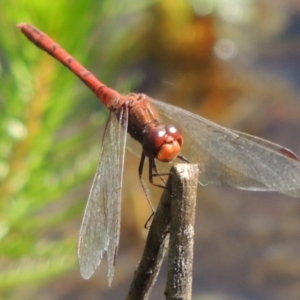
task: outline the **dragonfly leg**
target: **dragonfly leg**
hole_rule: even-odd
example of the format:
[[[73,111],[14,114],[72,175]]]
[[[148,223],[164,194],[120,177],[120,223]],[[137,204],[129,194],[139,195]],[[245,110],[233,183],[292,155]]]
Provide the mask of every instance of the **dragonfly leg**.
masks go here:
[[[148,230],[150,228],[152,221],[153,218],[155,214],[155,212],[152,212],[148,219],[147,220],[144,226],[144,228]]]
[[[160,173],[158,170],[154,159],[149,159],[149,180],[151,184],[158,187],[165,188],[166,183],[162,176],[168,176],[172,173],[169,172],[165,173]],[[153,177],[159,177],[163,184],[157,184],[153,182]]]
[[[139,175],[139,179],[144,192],[146,196],[147,201],[151,209],[153,215],[155,212],[155,210],[152,203],[150,199],[149,191],[147,187],[145,182],[142,177],[143,170],[146,156],[145,155],[143,151],[142,153],[139,165],[138,171]],[[146,226],[149,221],[152,218],[150,217],[147,222],[145,226]]]
[[[176,157],[183,161],[189,163],[190,163],[186,157],[180,154]]]
[[[191,163],[190,162],[185,156],[179,154],[177,157],[178,158],[183,161],[187,163]],[[200,171],[201,174],[202,170],[200,166],[199,165]]]

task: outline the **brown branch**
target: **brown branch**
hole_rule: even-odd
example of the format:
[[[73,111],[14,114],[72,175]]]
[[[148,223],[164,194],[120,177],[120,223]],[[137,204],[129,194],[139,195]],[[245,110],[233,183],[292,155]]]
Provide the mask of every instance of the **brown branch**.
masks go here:
[[[170,220],[171,198],[171,177],[170,175],[155,214],[152,223],[147,239],[143,255],[138,267],[135,272],[133,280],[131,284],[129,292],[125,300],[141,300],[148,299],[151,289],[155,281],[161,266],[167,245]]]
[[[193,256],[194,234],[194,225],[199,169],[198,165],[179,164],[175,169],[175,173],[172,176],[172,187],[177,187],[173,190],[171,212],[170,239],[169,244],[168,270],[168,274],[165,294],[167,300],[175,299],[190,300],[192,296],[192,274]]]
[[[128,293],[126,300],[144,300],[148,299],[152,287],[155,281],[161,266],[166,249],[168,245],[168,236],[170,227],[171,209],[171,203],[176,202],[180,203],[186,200],[180,200],[179,197],[192,198],[186,196],[192,194],[195,192],[190,193],[187,189],[189,185],[187,183],[188,180],[187,175],[196,174],[198,169],[196,165],[182,164],[171,167],[171,175],[168,180],[153,220],[147,239],[143,255],[135,274]],[[189,237],[193,238],[193,229],[188,236]],[[168,289],[168,293],[170,296],[173,290]],[[182,191],[182,187],[186,187],[184,194]],[[171,300],[176,298],[167,298]],[[192,211],[195,208],[191,207]]]

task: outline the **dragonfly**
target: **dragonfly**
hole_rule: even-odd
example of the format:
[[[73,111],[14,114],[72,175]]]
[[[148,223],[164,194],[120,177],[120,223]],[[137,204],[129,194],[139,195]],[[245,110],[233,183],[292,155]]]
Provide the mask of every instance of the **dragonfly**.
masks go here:
[[[173,163],[176,158],[185,162],[196,163],[200,165],[199,185],[214,184],[226,184],[235,188],[254,191],[276,191],[283,194],[295,197],[300,197],[300,163],[296,154],[287,148],[263,139],[244,133],[223,127],[189,111],[180,108],[154,99],[144,94],[133,93],[122,95],[115,90],[106,86],[61,47],[44,33],[29,24],[22,23],[17,25],[23,34],[33,43],[67,67],[78,77],[82,80],[110,111],[103,135],[102,145],[99,162],[87,202],[79,235],[78,254],[81,275],[85,279],[89,279],[100,264],[104,254],[106,254],[108,263],[108,280],[110,286],[114,276],[120,231],[121,194],[124,165],[125,150],[128,146],[127,139],[134,140],[139,147],[140,162],[138,169],[139,177],[143,185],[142,176],[144,164],[147,158],[149,162],[149,180],[153,184],[153,177],[159,175],[155,162]]]

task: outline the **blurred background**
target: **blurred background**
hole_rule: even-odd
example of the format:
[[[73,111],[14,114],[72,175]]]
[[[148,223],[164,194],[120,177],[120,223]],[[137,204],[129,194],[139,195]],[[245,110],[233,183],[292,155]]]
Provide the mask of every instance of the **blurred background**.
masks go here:
[[[115,277],[111,288],[108,288],[105,259],[90,281],[81,279],[77,259],[77,240],[84,209],[99,157],[103,130],[108,112],[85,86],[65,68],[27,41],[15,26],[20,22],[32,23],[53,38],[104,82],[122,93],[141,92],[192,111],[220,124],[280,143],[300,154],[300,103],[299,99],[300,67],[300,2],[296,0],[161,0],[134,1],[130,0],[42,1],[13,0],[1,6],[0,21],[0,186],[0,299],[124,299],[141,255],[147,234],[143,226],[151,213],[138,180],[137,169],[139,160],[129,153],[126,159],[122,206],[121,237]],[[300,299],[300,200],[275,193],[261,193],[247,192],[219,186],[200,187],[197,205],[193,291],[194,299],[226,300]],[[163,299],[166,276],[164,266],[149,299]],[[161,190],[152,188],[154,202],[159,199]]]

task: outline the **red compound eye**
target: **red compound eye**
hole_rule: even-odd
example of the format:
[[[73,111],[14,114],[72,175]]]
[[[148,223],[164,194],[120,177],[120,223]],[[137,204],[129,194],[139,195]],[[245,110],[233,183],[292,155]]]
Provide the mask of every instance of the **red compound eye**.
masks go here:
[[[179,129],[179,128],[172,124],[166,124],[164,128],[165,128],[166,134],[166,135],[171,136],[174,140],[178,141],[179,145],[181,146],[183,142],[183,140],[181,132]]]
[[[165,129],[162,127],[155,127],[157,128],[152,128],[145,134],[143,142],[143,150],[146,156],[150,157],[151,158],[156,158],[158,152],[160,148],[161,148],[165,141],[165,137],[166,133]]]

